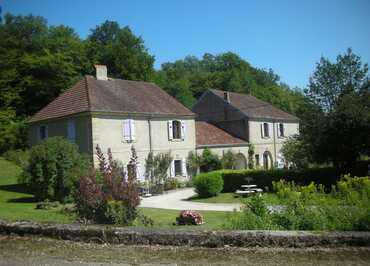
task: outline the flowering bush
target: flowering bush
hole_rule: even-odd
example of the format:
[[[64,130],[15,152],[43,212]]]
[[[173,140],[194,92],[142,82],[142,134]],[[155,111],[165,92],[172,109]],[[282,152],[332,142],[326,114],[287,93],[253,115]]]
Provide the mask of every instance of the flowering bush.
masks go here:
[[[82,219],[99,223],[110,223],[126,225],[130,225],[137,218],[137,207],[140,202],[137,186],[136,177],[136,166],[137,158],[135,150],[132,147],[132,157],[128,165],[128,171],[126,175],[123,168],[117,161],[113,160],[112,154],[110,149],[108,149],[108,160],[106,160],[99,146],[96,147],[99,164],[99,171],[91,170],[90,174],[80,178],[78,189],[75,191],[74,196],[78,215]]]
[[[200,225],[204,223],[204,221],[202,216],[199,212],[188,210],[184,210],[180,212],[179,217],[176,218],[177,225]]]

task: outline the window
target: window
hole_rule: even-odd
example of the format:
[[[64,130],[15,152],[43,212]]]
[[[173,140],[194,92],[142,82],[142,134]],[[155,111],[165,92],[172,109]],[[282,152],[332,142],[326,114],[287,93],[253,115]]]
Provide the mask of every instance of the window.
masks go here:
[[[260,164],[260,159],[259,154],[255,154],[255,162],[256,166],[259,166]]]
[[[172,122],[173,138],[174,139],[180,139],[181,137],[181,122],[177,120],[175,120]]]
[[[75,122],[71,120],[67,122],[67,136],[68,140],[74,143],[76,140],[75,123]]]
[[[184,140],[185,136],[185,124],[183,121],[175,120],[171,120],[169,121],[168,122],[168,130],[169,140],[173,140],[173,139],[177,140],[181,139]]]
[[[186,159],[185,158],[183,159],[177,159],[172,161],[171,164],[170,171],[170,175],[171,177],[182,176],[186,177],[187,175],[186,163]]]
[[[127,119],[123,121],[123,140],[127,142],[131,142],[135,140],[135,124],[133,119]]]
[[[268,138],[270,137],[269,132],[269,124],[267,123],[263,123],[262,128],[262,137],[264,138]]]
[[[39,127],[39,136],[40,140],[46,139],[48,136],[48,129],[46,125],[43,125]]]
[[[279,123],[278,126],[278,137],[284,137],[285,136],[284,129],[284,124],[283,123]]]
[[[175,176],[181,176],[182,174],[182,161],[180,160],[174,160],[174,168]]]

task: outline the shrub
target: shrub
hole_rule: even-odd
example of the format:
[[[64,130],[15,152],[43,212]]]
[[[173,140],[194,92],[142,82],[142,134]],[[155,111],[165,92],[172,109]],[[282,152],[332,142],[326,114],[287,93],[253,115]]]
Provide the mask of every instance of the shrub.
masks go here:
[[[273,181],[277,182],[282,179],[289,182],[293,180],[296,185],[307,185],[313,182],[316,184],[321,184],[325,187],[326,191],[330,191],[331,187],[339,181],[342,174],[348,174],[346,173],[342,173],[337,169],[330,167],[323,168],[312,168],[297,170],[299,169],[282,169],[260,170],[223,170],[217,171],[223,177],[224,185],[223,192],[233,192],[238,189],[243,185],[247,183],[246,178],[253,178],[253,183],[262,188],[268,187],[271,191]],[[359,162],[356,168],[352,170],[351,174],[353,175],[362,176],[367,175],[367,162]]]
[[[188,210],[182,210],[179,215],[176,219],[177,226],[178,225],[200,225],[204,223],[203,217],[202,216],[199,212]]]
[[[222,169],[234,169],[235,167],[236,157],[235,153],[234,153],[230,150],[229,150],[225,153],[224,153],[221,159],[221,163]]]
[[[167,180],[166,178],[164,185],[164,189],[165,191],[172,190],[176,189],[178,184],[178,181],[174,178],[168,178]]]
[[[69,142],[65,139],[61,137],[53,137],[45,140],[39,144],[32,147],[30,151],[28,166],[25,171],[21,181],[25,182],[31,189],[37,198],[41,200],[52,200],[65,201],[69,196],[75,184],[77,183],[81,173],[87,173],[89,166],[89,161],[79,153],[76,145]]]
[[[14,163],[23,169],[25,169],[29,166],[28,165],[30,154],[29,150],[9,150],[3,154],[3,156],[5,159]]]
[[[221,169],[221,162],[218,156],[210,151],[210,150],[206,148],[206,149],[203,150],[202,154],[199,159],[199,164],[201,173],[202,172],[208,172],[216,170]]]
[[[223,188],[223,181],[222,177],[219,172],[212,172],[208,173],[203,173],[196,176],[193,180],[196,192],[198,193],[199,197],[208,197],[215,196],[221,192]]]
[[[370,230],[370,181],[368,177],[353,177],[346,176],[333,187],[332,192],[328,194],[324,192],[322,186],[311,183],[306,186],[298,186],[291,182],[280,181],[273,184],[282,207],[272,212],[269,212],[263,199],[255,196],[251,198],[244,208],[243,212],[234,214],[230,217],[225,225],[226,228],[239,229],[271,229],[294,230],[347,230],[366,231]]]
[[[97,155],[99,162],[99,173],[92,169],[89,175],[82,176],[80,180],[78,189],[75,191],[74,196],[76,204],[76,210],[79,217],[86,221],[93,221],[99,223],[117,224],[126,225],[131,225],[138,216],[138,212],[137,208],[140,202],[136,180],[136,170],[137,158],[135,150],[132,147],[132,157],[127,167],[128,171],[126,175],[121,164],[114,160],[110,149],[108,149],[108,160],[106,160],[100,148],[97,145]],[[100,183],[97,177],[101,177]]]

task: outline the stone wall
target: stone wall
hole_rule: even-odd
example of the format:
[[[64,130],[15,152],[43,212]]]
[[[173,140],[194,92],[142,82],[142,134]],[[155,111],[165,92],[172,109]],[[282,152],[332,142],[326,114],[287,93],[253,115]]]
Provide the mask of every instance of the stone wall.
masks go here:
[[[183,246],[212,247],[222,247],[226,246],[245,247],[291,247],[295,248],[314,247],[323,247],[370,246],[370,232],[330,232],[286,231],[209,231],[182,229],[168,229],[134,228],[123,228],[103,226],[63,225],[51,225],[26,222],[22,222],[8,223],[0,220],[0,234],[35,235],[67,240],[118,244],[137,245],[160,245]]]

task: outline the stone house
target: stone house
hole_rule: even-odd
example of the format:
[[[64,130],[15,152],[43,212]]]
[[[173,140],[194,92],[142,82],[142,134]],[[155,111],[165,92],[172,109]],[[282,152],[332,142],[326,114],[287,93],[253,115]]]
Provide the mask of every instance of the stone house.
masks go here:
[[[85,76],[74,85],[34,115],[29,122],[29,145],[34,145],[47,137],[62,136],[74,143],[79,147],[80,152],[89,154],[96,166],[95,146],[99,145],[104,152],[111,147],[114,158],[128,164],[131,154],[131,146],[135,147],[139,160],[138,171],[143,174],[145,170],[145,160],[150,152],[154,154],[170,152],[173,160],[168,171],[169,175],[173,177],[184,178],[188,177],[186,162],[189,152],[201,153],[206,147],[221,156],[224,152],[231,150],[238,155],[238,168],[245,168],[247,164],[248,144],[252,143],[256,146],[256,162],[263,162],[257,155],[263,157],[268,154],[269,160],[265,167],[270,167],[278,152],[285,137],[298,132],[298,124],[296,118],[250,96],[213,90],[207,91],[194,106],[192,111],[188,109],[153,83],[140,81],[132,81],[108,78],[106,66],[96,65],[96,76]],[[244,105],[252,104],[251,109],[259,110],[259,117],[247,112]],[[260,134],[259,127],[266,124],[262,138]],[[241,99],[249,99],[245,103]]]
[[[226,132],[230,135],[239,140],[238,144],[233,146],[233,149],[240,149],[240,157],[246,156],[247,149],[241,147],[247,143],[252,144],[255,150],[254,159],[256,165],[266,168],[271,168],[272,166],[283,167],[285,162],[280,152],[284,141],[288,137],[299,133],[299,122],[298,118],[275,107],[268,103],[249,95],[218,90],[206,90],[196,104],[192,107],[192,111],[197,114],[197,120],[201,121],[205,121]]]

